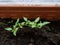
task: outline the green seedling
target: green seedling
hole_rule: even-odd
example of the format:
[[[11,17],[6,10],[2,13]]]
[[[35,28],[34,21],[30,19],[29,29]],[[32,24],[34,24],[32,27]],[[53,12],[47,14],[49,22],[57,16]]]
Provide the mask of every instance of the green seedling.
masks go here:
[[[41,22],[36,25],[38,26],[36,27],[41,28],[46,25],[50,23],[51,22],[43,22],[39,21]]]
[[[23,23],[18,23],[19,27],[22,28],[23,28],[23,27],[25,24],[25,22],[21,22]]]
[[[33,22],[29,22],[29,25],[28,26],[32,28],[35,28],[36,27],[36,23]]]
[[[40,20],[40,23],[38,23],[40,19],[39,17],[37,18],[33,21],[28,20],[25,16],[23,19],[25,20],[25,25],[26,25],[32,28],[41,28],[46,25],[50,23],[51,22],[41,22]]]
[[[7,30],[13,32],[13,35],[16,36],[16,32],[18,31],[19,27],[18,28],[19,19],[20,18],[18,18],[15,24],[15,26],[14,24],[12,28],[10,27],[5,28],[5,30]]]
[[[10,31],[12,31],[12,28],[11,27],[7,27],[6,29],[5,27],[5,30]]]
[[[33,21],[28,20],[26,17],[23,17],[24,21],[25,21],[25,25],[30,27],[35,28],[37,23],[38,22],[40,18],[39,17],[37,18]]]
[[[39,17],[37,18],[33,21],[31,22],[30,20],[29,25],[29,26],[33,28],[36,28],[38,21],[39,23],[40,18]]]
[[[25,22],[23,22],[19,23],[19,17],[16,22],[12,27],[13,28],[9,27],[5,28],[5,30],[10,31],[12,32],[15,37],[16,35],[16,34],[19,28],[23,28],[23,26],[27,26],[33,28],[41,28],[46,25],[50,23],[51,22],[44,21],[46,22],[42,22],[40,21],[39,23],[40,18],[39,17],[37,18],[33,21],[28,20],[26,17],[23,17],[23,18]]]
[[[14,24],[12,28],[8,27],[4,29],[12,32],[13,32],[13,35],[16,36],[16,34],[19,28],[22,28],[24,24],[24,22],[20,23],[19,22],[19,18],[18,18],[15,24],[15,26]]]
[[[39,22],[40,18],[39,17],[34,20],[35,23]]]

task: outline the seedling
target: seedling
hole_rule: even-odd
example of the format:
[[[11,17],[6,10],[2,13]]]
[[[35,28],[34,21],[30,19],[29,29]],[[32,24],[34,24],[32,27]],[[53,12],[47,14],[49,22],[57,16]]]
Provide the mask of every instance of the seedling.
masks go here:
[[[26,17],[23,17],[24,21],[25,21],[25,25],[31,27],[31,28],[35,28],[37,24],[37,22],[38,22],[40,18],[39,17],[37,18],[33,21],[28,20]]]
[[[25,17],[23,17],[23,18],[25,22],[25,26],[28,26],[31,21],[29,20]]]
[[[35,23],[39,22],[40,18],[39,17],[34,20]]]
[[[50,23],[51,22],[43,22],[39,21],[41,22],[36,25],[38,26],[36,27],[41,28],[46,25]]]
[[[20,22],[22,23],[18,23],[18,25],[20,28],[24,28],[23,27],[25,24],[25,22]]]
[[[18,18],[15,24],[15,26],[14,24],[12,28],[10,27],[5,28],[5,30],[7,30],[13,32],[13,35],[16,36],[16,34],[19,28],[22,28],[24,24],[24,22],[20,23],[19,22],[19,18]]]
[[[23,26],[27,26],[33,28],[41,28],[46,25],[50,23],[51,22],[44,21],[46,22],[41,22],[39,17],[37,18],[33,21],[28,20],[26,17],[23,17],[23,18],[25,22],[23,22],[19,23],[19,17],[17,20],[15,24],[15,26],[14,24],[11,29],[11,27],[4,28],[6,29],[4,30],[11,31],[15,37],[16,35],[16,34],[19,28],[23,28]],[[39,23],[39,21],[40,21],[40,22]]]
[[[30,20],[29,25],[29,26],[33,28],[36,28],[38,21],[39,23],[40,18],[39,17],[37,18],[33,21],[31,22]]]

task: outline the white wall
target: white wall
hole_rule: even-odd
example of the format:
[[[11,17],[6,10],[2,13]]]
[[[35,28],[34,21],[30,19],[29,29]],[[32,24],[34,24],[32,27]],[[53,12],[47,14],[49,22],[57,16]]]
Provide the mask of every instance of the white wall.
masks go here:
[[[11,3],[27,3],[25,4],[30,3],[34,4],[32,3],[36,4],[47,3],[60,3],[60,0],[0,0],[0,3],[8,3],[6,4]]]

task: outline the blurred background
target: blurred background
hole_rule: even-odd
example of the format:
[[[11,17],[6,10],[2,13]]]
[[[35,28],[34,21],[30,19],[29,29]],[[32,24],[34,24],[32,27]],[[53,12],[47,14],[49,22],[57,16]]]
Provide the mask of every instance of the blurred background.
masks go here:
[[[0,4],[13,4],[11,3],[16,4],[16,3],[19,4],[60,4],[60,0],[0,0]]]

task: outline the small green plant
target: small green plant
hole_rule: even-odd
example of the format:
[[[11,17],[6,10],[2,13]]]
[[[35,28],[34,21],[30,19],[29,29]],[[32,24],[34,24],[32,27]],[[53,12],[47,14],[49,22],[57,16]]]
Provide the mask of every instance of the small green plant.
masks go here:
[[[50,23],[51,22],[43,22],[39,21],[41,22],[36,25],[38,26],[36,27],[41,28],[46,25]]]
[[[33,21],[28,20],[26,17],[23,17],[24,21],[25,21],[25,25],[30,27],[35,28],[37,24],[37,22],[38,22],[40,18],[39,17],[37,18]]]
[[[5,30],[7,30],[13,32],[13,35],[16,36],[16,34],[19,28],[22,28],[24,24],[24,22],[20,23],[19,22],[19,18],[18,18],[15,24],[15,25],[12,26],[12,28],[10,27],[5,28]]]
[[[23,27],[25,24],[25,22],[20,22],[22,23],[18,23],[19,28],[23,28]]]
[[[44,26],[50,23],[51,23],[46,21],[45,22],[41,22],[39,17],[35,19],[34,21],[31,21],[26,18],[26,17],[24,17],[25,23],[28,26],[32,28],[42,28]],[[40,21],[40,22],[39,21]],[[39,22],[39,23],[38,23]]]
[[[31,28],[36,28],[38,23],[40,19],[39,17],[35,19],[35,20],[31,22],[30,20],[29,25]]]
[[[26,17],[23,17],[23,18],[25,22],[21,22],[20,24],[19,19],[19,17],[17,20],[15,24],[15,26],[14,24],[11,29],[11,27],[4,28],[6,29],[4,30],[11,31],[15,37],[16,35],[16,34],[18,30],[19,29],[24,27],[22,26],[27,26],[33,28],[41,28],[46,25],[50,23],[51,22],[44,21],[46,22],[41,22],[39,17],[37,18],[33,21],[28,20]]]

